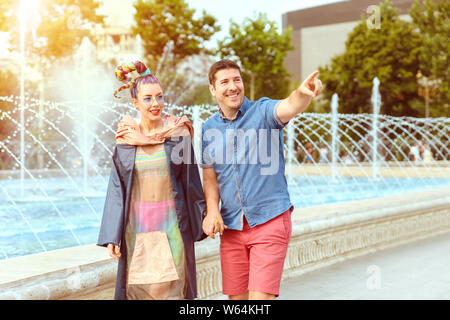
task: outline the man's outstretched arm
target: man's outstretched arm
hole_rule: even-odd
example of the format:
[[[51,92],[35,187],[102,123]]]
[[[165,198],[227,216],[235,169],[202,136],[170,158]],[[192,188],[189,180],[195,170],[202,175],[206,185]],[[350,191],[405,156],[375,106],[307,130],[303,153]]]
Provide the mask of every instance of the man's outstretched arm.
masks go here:
[[[308,76],[299,87],[290,94],[289,97],[281,101],[277,107],[276,112],[278,117],[282,123],[286,123],[298,114],[304,111],[309,105],[312,99],[313,98],[319,95],[323,88],[322,84],[320,80],[316,78],[319,72],[315,71]]]

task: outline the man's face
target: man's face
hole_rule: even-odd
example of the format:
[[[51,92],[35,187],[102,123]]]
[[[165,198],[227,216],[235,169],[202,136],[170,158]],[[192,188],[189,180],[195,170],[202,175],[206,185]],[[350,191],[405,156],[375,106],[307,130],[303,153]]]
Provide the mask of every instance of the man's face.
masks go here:
[[[244,96],[244,87],[242,79],[240,73],[238,69],[225,69],[218,71],[215,75],[215,83],[210,85],[210,90],[211,94],[215,97],[221,109],[239,109],[239,108],[243,102]]]

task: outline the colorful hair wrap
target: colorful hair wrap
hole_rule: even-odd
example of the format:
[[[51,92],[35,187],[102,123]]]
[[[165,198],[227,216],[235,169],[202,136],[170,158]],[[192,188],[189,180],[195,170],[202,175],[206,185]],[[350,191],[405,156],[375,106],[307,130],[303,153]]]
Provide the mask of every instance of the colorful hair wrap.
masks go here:
[[[144,73],[140,73],[140,76],[144,76],[152,74],[151,73],[150,69],[147,68],[145,72]]]
[[[154,77],[151,73],[150,69],[143,63],[139,61],[134,62],[127,65],[121,65],[116,68],[115,74],[117,79],[122,82],[126,83],[114,91],[114,97],[119,98],[117,94],[121,91],[128,88],[133,89],[135,85],[136,80],[141,77],[150,76]],[[129,77],[128,74],[134,72],[135,71],[140,75],[136,77]],[[156,82],[157,80],[155,76]]]

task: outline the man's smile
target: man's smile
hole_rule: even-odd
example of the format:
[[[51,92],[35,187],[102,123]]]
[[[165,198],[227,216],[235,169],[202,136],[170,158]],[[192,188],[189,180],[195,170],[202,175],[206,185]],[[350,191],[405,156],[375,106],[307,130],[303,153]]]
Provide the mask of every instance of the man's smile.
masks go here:
[[[231,98],[235,98],[239,96],[239,92],[235,92],[231,93],[225,94],[226,97]]]

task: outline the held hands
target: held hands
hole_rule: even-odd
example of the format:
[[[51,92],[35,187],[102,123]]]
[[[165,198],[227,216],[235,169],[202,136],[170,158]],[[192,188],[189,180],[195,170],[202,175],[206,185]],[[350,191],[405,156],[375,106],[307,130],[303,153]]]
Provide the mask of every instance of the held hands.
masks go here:
[[[109,244],[107,245],[109,256],[117,260],[118,259],[121,257],[120,248],[120,247],[113,244]]]
[[[202,226],[204,233],[213,239],[215,239],[215,235],[218,231],[222,236],[224,230],[228,227],[224,224],[224,223],[220,213],[212,214],[213,213],[208,213],[204,219],[203,222]]]

